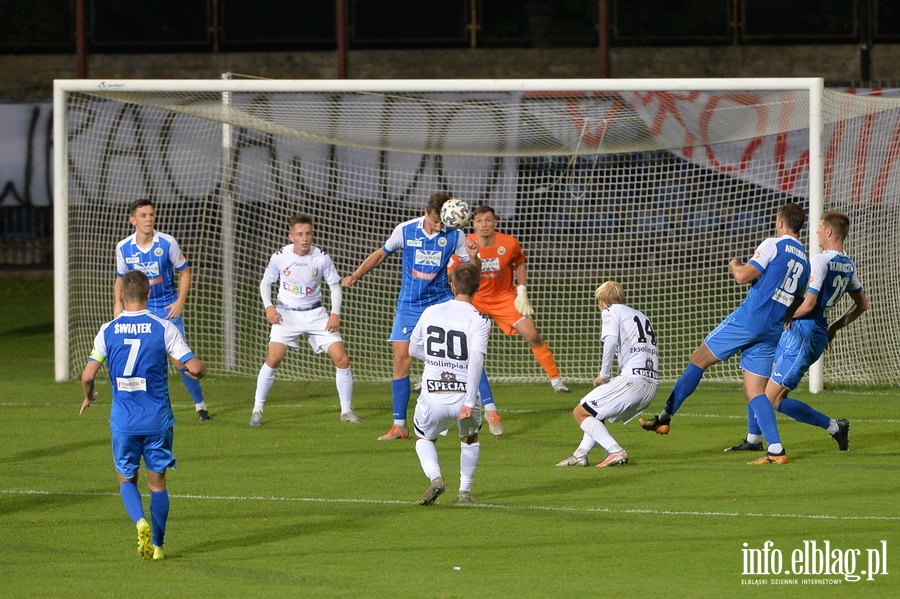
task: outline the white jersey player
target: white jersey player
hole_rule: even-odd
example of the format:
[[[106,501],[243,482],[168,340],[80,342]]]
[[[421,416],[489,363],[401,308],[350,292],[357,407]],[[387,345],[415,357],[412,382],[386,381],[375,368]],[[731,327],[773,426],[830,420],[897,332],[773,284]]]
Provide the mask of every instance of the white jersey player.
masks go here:
[[[342,300],[341,278],[330,256],[313,245],[313,218],[306,214],[297,214],[290,219],[289,239],[292,243],[280,249],[272,256],[260,283],[260,292],[268,322],[272,325],[267,358],[259,372],[250,426],[260,426],[267,395],[274,382],[276,371],[285,356],[287,347],[298,350],[300,338],[305,336],[315,354],[327,353],[336,366],[336,384],[341,410],[341,422],[362,423],[352,410],[353,379],[349,358],[340,331],[340,315]],[[329,285],[331,305],[330,314],[323,304],[322,283]],[[278,283],[278,292],[274,304],[272,297],[272,285]]]
[[[481,408],[477,394],[490,334],[490,321],[475,309],[471,302],[480,281],[480,266],[469,263],[457,267],[452,276],[451,285],[455,299],[425,309],[412,332],[410,340],[410,355],[424,362],[421,392],[414,412],[414,427],[416,435],[416,450],[422,469],[432,483],[420,501],[420,505],[431,505],[445,489],[435,443],[438,437],[448,431],[450,422],[455,422],[461,441],[459,502],[468,503],[473,501],[471,490],[480,451],[478,435],[482,423]]]
[[[605,421],[628,423],[649,406],[658,388],[658,351],[655,331],[649,318],[640,311],[626,305],[624,290],[618,282],[607,281],[596,290],[594,295],[602,312],[602,330],[603,354],[600,372],[594,383],[596,388],[589,393],[573,411],[573,417],[584,433],[581,443],[572,455],[560,462],[557,466],[588,466],[588,455],[596,444],[600,444],[608,453],[596,467],[600,468],[628,463],[629,455],[611,435],[605,425]],[[618,376],[611,378],[612,364],[618,355]]]

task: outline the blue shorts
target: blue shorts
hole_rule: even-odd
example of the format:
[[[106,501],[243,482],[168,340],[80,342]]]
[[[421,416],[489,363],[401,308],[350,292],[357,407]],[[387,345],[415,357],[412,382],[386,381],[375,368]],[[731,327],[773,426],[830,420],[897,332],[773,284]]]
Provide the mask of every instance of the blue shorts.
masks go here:
[[[828,337],[827,329],[823,331],[819,330],[811,321],[806,321],[802,326],[799,322],[792,322],[790,329],[784,330],[777,346],[771,380],[790,390],[796,389],[811,365],[819,359],[827,347]]]
[[[423,311],[397,310],[395,313],[395,317],[391,333],[388,340],[389,342],[402,341],[409,341],[414,328],[418,321]]]
[[[768,379],[771,373],[779,334],[779,328],[761,332],[752,330],[739,321],[732,314],[727,317],[706,336],[705,343],[713,355],[722,362],[741,351],[740,366],[743,370]]]
[[[149,471],[164,473],[166,468],[176,468],[176,460],[172,452],[173,440],[173,430],[171,426],[165,433],[154,435],[123,435],[115,432],[111,433],[113,457],[116,471],[126,478],[133,478],[139,469],[141,457],[143,456],[145,466]]]

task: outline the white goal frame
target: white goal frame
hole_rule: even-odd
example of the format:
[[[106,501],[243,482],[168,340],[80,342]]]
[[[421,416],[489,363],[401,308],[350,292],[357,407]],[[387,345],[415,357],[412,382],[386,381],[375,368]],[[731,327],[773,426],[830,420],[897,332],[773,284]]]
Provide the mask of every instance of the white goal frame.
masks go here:
[[[69,251],[67,232],[69,175],[67,169],[69,123],[65,95],[70,92],[120,91],[125,92],[211,92],[221,94],[223,103],[227,103],[231,93],[238,92],[420,92],[456,92],[463,91],[504,92],[701,91],[766,91],[791,90],[808,92],[809,102],[809,193],[808,236],[806,240],[811,256],[820,253],[814,225],[819,222],[824,210],[824,171],[822,145],[824,126],[823,101],[825,81],[821,78],[740,78],[684,79],[661,78],[655,79],[433,80],[95,80],[58,80],[54,82],[54,281],[55,377],[57,381],[69,380],[69,323],[68,319]],[[821,358],[810,371],[809,388],[812,393],[822,391],[824,383],[824,367]],[[233,302],[223,301],[223,327],[231,326]],[[227,197],[224,204],[223,228],[229,226]],[[224,348],[226,368],[231,352]],[[227,151],[228,135],[223,141],[223,152]],[[231,233],[223,230],[223,238]]]

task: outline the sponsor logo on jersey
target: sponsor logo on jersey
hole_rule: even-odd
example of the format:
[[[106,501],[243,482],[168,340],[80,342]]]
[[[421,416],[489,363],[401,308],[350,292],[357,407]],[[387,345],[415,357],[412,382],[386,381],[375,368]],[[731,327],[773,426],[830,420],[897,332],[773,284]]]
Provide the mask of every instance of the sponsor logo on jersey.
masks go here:
[[[441,373],[441,380],[426,380],[426,388],[431,393],[452,393],[465,392],[467,388],[466,382],[456,381],[456,374],[446,371]]]
[[[499,258],[492,257],[490,258],[482,259],[482,272],[498,272],[500,269],[500,263]]]
[[[434,280],[438,275],[438,273],[427,273],[414,269],[411,272],[411,276],[416,279],[425,280],[429,280],[427,281]]]
[[[405,244],[409,247],[422,247],[423,243],[424,242],[420,239],[407,239]]]
[[[658,374],[651,359],[647,359],[644,368],[633,368],[632,370],[633,374],[656,380],[658,380]]]
[[[786,292],[782,289],[777,289],[773,295],[771,299],[776,302],[784,305],[789,306],[793,303],[794,295]]]
[[[442,261],[443,253],[439,251],[429,250],[416,250],[415,253],[414,262],[416,265],[440,267]]]
[[[116,377],[116,387],[118,391],[129,392],[142,391],[146,391],[147,387],[145,378],[139,377]]]
[[[137,256],[133,256],[129,257],[126,257],[125,260],[126,264],[137,264],[140,262],[140,258]]]
[[[281,286],[284,291],[297,295],[308,295],[313,292],[313,288],[309,287],[304,287],[291,283],[287,281],[283,281]]]
[[[159,262],[140,262],[135,265],[135,269],[142,271],[149,278],[160,277]]]

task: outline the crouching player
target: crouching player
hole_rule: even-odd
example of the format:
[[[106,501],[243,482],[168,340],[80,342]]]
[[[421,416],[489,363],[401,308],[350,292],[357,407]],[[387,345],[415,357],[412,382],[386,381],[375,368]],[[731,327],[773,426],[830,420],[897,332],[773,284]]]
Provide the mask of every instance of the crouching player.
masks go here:
[[[586,395],[573,411],[574,420],[584,432],[583,439],[572,455],[559,462],[556,466],[589,466],[588,456],[597,443],[604,448],[608,455],[596,466],[600,468],[628,463],[629,455],[608,431],[605,421],[628,423],[649,406],[658,388],[658,352],[655,331],[649,318],[641,312],[626,305],[623,287],[615,281],[605,281],[594,293],[602,314],[602,327],[601,336],[603,351],[600,373],[593,383],[597,387]],[[618,354],[619,375],[611,379],[612,362]]]

